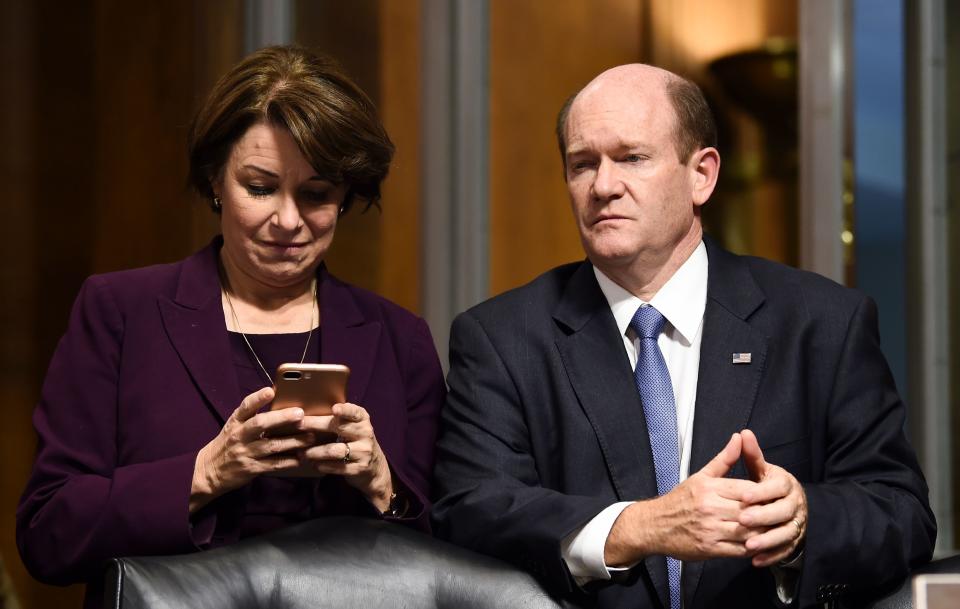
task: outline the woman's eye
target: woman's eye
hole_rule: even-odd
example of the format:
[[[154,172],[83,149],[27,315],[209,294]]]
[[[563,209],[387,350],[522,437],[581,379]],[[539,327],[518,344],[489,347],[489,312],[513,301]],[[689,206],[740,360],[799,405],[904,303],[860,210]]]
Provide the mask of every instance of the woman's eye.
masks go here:
[[[268,196],[274,192],[274,189],[271,187],[254,184],[249,184],[246,188],[249,195],[256,197],[264,197]]]

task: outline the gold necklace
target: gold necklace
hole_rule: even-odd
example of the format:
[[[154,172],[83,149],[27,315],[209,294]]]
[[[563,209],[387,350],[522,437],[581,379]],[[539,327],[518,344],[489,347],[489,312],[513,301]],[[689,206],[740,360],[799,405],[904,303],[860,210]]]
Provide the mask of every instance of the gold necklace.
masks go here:
[[[226,299],[237,330],[241,335],[247,347],[269,382],[273,385],[274,381],[272,377],[268,372],[253,348],[247,336],[242,330],[228,290],[222,286],[222,291]],[[305,357],[312,337],[312,333],[315,325],[314,320],[314,314],[317,308],[317,283],[315,278],[313,284],[313,305],[311,309],[310,327],[300,362],[301,364],[305,361]]]

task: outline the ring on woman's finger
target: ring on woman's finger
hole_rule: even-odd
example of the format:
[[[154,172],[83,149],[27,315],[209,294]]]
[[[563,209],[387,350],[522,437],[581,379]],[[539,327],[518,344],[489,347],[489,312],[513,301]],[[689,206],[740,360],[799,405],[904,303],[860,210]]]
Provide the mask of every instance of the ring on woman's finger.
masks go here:
[[[797,530],[797,531],[796,537],[799,538],[801,536],[802,532],[802,526],[799,520],[795,518],[794,517],[793,522]]]
[[[351,460],[351,450],[350,445],[346,442],[342,442],[346,448],[346,452],[342,460],[343,460],[344,463],[349,463]]]

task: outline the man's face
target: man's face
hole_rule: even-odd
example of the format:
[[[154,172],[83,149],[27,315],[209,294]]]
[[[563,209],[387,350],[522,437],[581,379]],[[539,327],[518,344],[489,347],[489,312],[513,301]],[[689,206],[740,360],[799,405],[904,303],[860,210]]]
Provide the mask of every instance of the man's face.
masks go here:
[[[694,212],[693,191],[697,174],[695,169],[696,153],[687,165],[680,161],[674,142],[675,114],[665,90],[662,78],[655,74],[630,78],[599,77],[578,96],[570,110],[566,125],[566,180],[573,211],[583,246],[590,260],[602,270],[628,267],[635,264],[658,265],[669,258],[674,248],[695,230],[699,238],[700,224]]]

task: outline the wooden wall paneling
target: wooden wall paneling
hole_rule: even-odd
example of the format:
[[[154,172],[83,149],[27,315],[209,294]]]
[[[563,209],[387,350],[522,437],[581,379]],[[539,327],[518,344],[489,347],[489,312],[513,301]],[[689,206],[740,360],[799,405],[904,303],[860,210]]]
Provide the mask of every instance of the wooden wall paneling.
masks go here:
[[[0,266],[4,278],[17,278],[17,295],[5,299],[4,325],[19,324],[17,331],[3,334],[3,382],[0,395],[11,412],[3,431],[2,456],[3,471],[0,546],[24,609],[80,605],[82,586],[59,588],[40,585],[27,575],[14,548],[13,511],[32,464],[35,440],[30,418],[50,356],[65,327],[69,310],[81,282],[91,273],[179,259],[196,246],[193,227],[195,211],[186,192],[185,130],[196,102],[195,17],[193,1],[178,0],[156,5],[137,5],[111,0],[83,3],[13,1],[4,5],[2,60],[13,67],[19,94],[4,97],[4,120],[15,121],[6,132],[18,157],[4,157],[4,171],[11,170],[16,195],[8,220],[17,219],[18,230],[2,243]]]
[[[205,0],[193,3],[193,78],[190,119],[206,98],[216,81],[242,58],[244,42],[244,0]],[[207,202],[191,192],[192,202],[188,204],[190,221],[190,249],[196,251],[208,243],[212,237],[220,232],[219,216],[213,213]],[[182,154],[186,157],[186,139],[182,143]],[[185,185],[187,179],[185,174],[180,181]]]
[[[98,185],[96,156],[97,128],[97,107],[94,86],[96,49],[93,38],[95,11],[85,3],[58,4],[40,3],[37,13],[37,36],[34,42],[37,74],[35,140],[39,149],[36,158],[34,202],[42,212],[38,216],[34,254],[39,280],[36,298],[38,321],[36,333],[38,349],[37,369],[44,370],[54,347],[65,327],[69,309],[81,283],[90,272],[93,254],[91,242],[95,235],[99,208],[95,194]]]
[[[681,74],[698,78],[705,72],[707,62],[729,53],[757,47],[770,36],[768,23],[780,23],[780,13],[775,7],[771,7],[771,0],[725,0],[721,2],[704,2],[697,0],[648,0],[650,4],[651,28],[654,35],[650,62]]]
[[[175,261],[191,253],[191,205],[194,201],[186,189],[187,162],[185,141],[193,107],[194,62],[192,4],[189,0],[172,0],[161,3],[130,3],[123,0],[99,0],[94,35],[98,45],[95,59],[96,151],[96,226],[92,236],[94,272]]]
[[[725,131],[733,137],[721,144],[721,156],[725,159],[718,190],[703,212],[709,230],[727,246],[735,251],[754,254],[786,262],[796,262],[796,184],[786,185],[781,181],[762,178],[772,165],[766,153],[764,129],[754,118],[724,99],[722,89],[706,69],[711,61],[728,54],[762,47],[772,36],[797,40],[797,7],[795,1],[747,0],[730,0],[720,3],[706,3],[695,0],[649,0],[651,43],[649,49],[649,62],[693,79],[704,87],[716,105],[719,120],[726,123]],[[795,151],[781,150],[780,155],[795,154]]]
[[[17,83],[7,88],[0,98],[0,124],[6,143],[0,150],[0,182],[6,185],[4,204],[4,220],[8,229],[0,243],[0,399],[4,407],[4,425],[0,427],[0,524],[0,589],[0,605],[28,607],[33,597],[34,584],[20,562],[15,540],[15,509],[36,448],[30,417],[35,397],[37,351],[34,332],[37,323],[38,267],[34,254],[36,247],[36,227],[44,216],[36,203],[36,164],[39,147],[34,131],[39,118],[34,109],[37,103],[37,71],[35,13],[38,7],[30,0],[11,0],[0,4],[0,62],[5,66],[7,83]]]
[[[82,280],[88,275],[92,256],[89,245],[95,224],[93,196],[96,186],[96,165],[93,144],[96,140],[93,71],[95,52],[92,34],[95,10],[87,3],[39,2],[14,17],[6,26],[19,30],[20,44],[29,47],[30,59],[19,67],[29,76],[18,84],[33,108],[19,107],[21,127],[30,131],[23,135],[31,140],[24,149],[22,176],[33,181],[24,191],[25,198],[10,202],[32,220],[21,227],[23,233],[14,237],[25,249],[17,253],[7,252],[0,263],[6,269],[28,269],[33,279],[23,284],[19,309],[24,313],[22,331],[29,333],[33,344],[21,354],[29,368],[21,371],[20,382],[4,385],[3,399],[14,414],[9,422],[11,427],[10,460],[3,460],[4,480],[2,550],[21,604],[25,609],[58,606],[79,606],[81,587],[58,588],[43,586],[32,579],[26,572],[15,549],[13,512],[31,468],[35,449],[35,437],[30,418],[38,396],[39,382],[53,349],[64,328],[71,303]]]
[[[566,98],[607,67],[641,60],[642,0],[562,0],[548,3],[535,0],[490,0],[490,288],[492,295],[523,283],[554,266],[584,257],[569,205],[554,131],[555,117]]]
[[[296,42],[333,56],[378,106],[382,107],[380,63],[381,52],[379,0],[357,0],[347,3],[334,0],[298,1],[295,6],[294,38]],[[384,216],[374,208],[363,214],[361,205],[356,207],[340,219],[333,244],[326,258],[329,270],[341,279],[376,292],[381,292],[381,239]]]
[[[378,263],[380,268],[379,293],[414,312],[420,312],[420,120],[420,12],[422,8],[419,0],[381,0],[379,21],[381,92],[380,110],[386,128],[396,146],[396,152],[390,174],[384,184],[380,255]]]
[[[38,221],[38,206],[34,204],[35,192],[35,165],[38,148],[34,133],[37,117],[35,113],[35,61],[33,50],[32,3],[28,0],[11,0],[0,5],[0,58],[7,71],[7,81],[18,85],[10,87],[0,99],[0,125],[6,144],[0,148],[0,183],[5,184],[7,191],[4,196],[4,222],[8,229],[0,244],[0,338],[0,383],[31,383],[34,367],[35,350],[32,330],[35,323],[35,313],[33,299],[38,281],[32,253],[35,247],[35,228]],[[6,434],[8,429],[0,427],[0,433]]]

